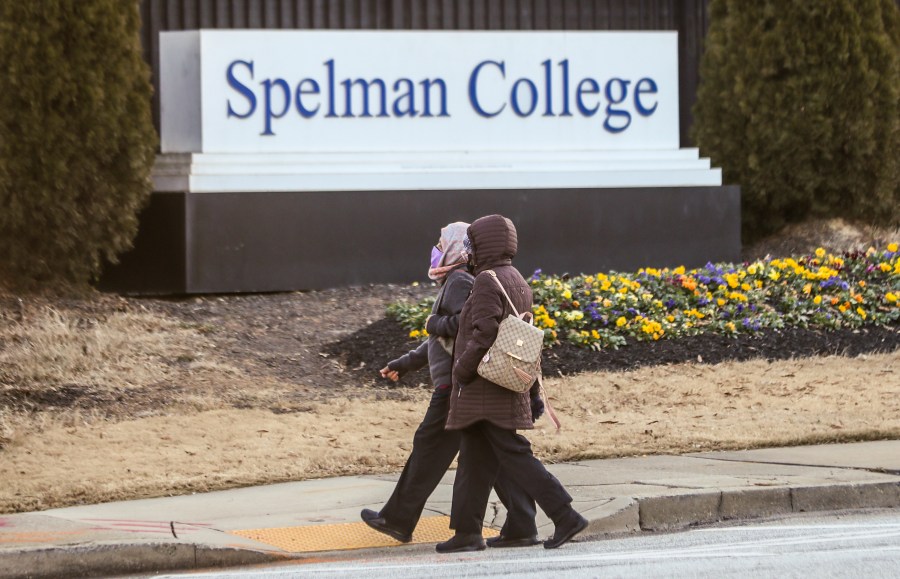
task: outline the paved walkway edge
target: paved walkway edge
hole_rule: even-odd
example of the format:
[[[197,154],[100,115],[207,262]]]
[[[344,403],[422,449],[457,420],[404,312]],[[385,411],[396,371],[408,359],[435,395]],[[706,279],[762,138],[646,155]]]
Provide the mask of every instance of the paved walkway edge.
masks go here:
[[[583,536],[597,538],[645,532],[673,531],[725,521],[748,520],[795,513],[875,508],[900,508],[900,481],[884,482],[789,488],[763,488],[756,490],[719,491],[635,499],[616,499],[604,508],[585,513],[591,522]],[[82,577],[197,569],[260,564],[296,559],[318,558],[321,554],[302,554],[234,548],[216,548],[201,544],[181,543],[117,543],[39,548],[0,553],[0,578]]]
[[[672,531],[730,520],[749,520],[796,513],[871,508],[900,508],[900,482],[881,482],[809,487],[722,491],[674,496],[647,498],[639,501],[639,523],[642,531]]]
[[[229,567],[277,562],[293,558],[288,554],[232,548],[213,548],[203,545],[163,543],[116,544],[84,545],[29,549],[11,553],[0,553],[0,578],[98,577],[102,576]]]

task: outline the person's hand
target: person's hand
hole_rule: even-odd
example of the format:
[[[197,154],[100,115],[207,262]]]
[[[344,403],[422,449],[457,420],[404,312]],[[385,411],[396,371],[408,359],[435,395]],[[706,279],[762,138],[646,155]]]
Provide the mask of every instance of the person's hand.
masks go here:
[[[399,379],[399,375],[398,371],[390,370],[387,366],[380,370],[381,377],[397,382]]]
[[[529,391],[532,420],[535,421],[539,419],[543,414],[545,410],[545,405],[540,394],[540,385],[536,381]]]

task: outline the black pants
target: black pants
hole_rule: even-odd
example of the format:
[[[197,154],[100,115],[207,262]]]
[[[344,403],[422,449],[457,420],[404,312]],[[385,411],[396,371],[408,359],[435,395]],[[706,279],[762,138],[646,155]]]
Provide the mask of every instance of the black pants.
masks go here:
[[[411,534],[416,526],[426,503],[459,451],[461,436],[460,431],[449,431],[444,429],[449,409],[451,388],[436,388],[424,417],[415,434],[412,451],[391,496],[379,513],[392,524]],[[534,502],[521,486],[501,473],[491,481],[508,512],[502,533],[510,537],[522,537],[535,535],[537,531],[535,523],[536,509]],[[483,515],[475,532],[481,532]]]
[[[533,454],[528,440],[513,430],[505,430],[486,421],[480,421],[462,430],[459,464],[453,491],[453,505],[451,509],[451,526],[459,533],[480,533],[492,484],[501,471],[505,480],[516,481],[518,488],[534,500],[549,517],[556,523],[571,512],[572,498],[562,485]]]

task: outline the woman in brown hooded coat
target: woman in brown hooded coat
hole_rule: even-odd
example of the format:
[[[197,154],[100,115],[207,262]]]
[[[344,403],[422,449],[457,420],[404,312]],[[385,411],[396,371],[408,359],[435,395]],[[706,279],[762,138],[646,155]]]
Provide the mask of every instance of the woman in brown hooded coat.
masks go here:
[[[510,479],[516,480],[555,523],[554,535],[545,541],[544,548],[556,548],[587,527],[587,521],[571,507],[572,499],[560,483],[533,455],[529,441],[515,430],[533,428],[530,393],[515,393],[477,375],[477,366],[496,338],[500,322],[513,312],[497,283],[488,275],[478,275],[490,269],[494,271],[518,312],[530,312],[532,307],[532,294],[529,284],[512,264],[518,246],[516,229],[510,220],[500,215],[491,215],[475,220],[468,229],[469,257],[476,276],[471,294],[460,315],[460,323],[455,346],[450,407],[446,428],[462,432],[459,463],[454,485],[451,524],[456,533],[453,538],[436,546],[439,552],[450,552],[480,550],[485,548],[481,530],[492,485],[501,466]]]

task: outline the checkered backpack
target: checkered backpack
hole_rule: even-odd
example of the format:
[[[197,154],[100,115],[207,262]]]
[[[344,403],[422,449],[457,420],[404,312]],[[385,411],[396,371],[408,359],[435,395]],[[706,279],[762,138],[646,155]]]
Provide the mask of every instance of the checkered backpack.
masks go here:
[[[541,374],[541,352],[544,334],[542,330],[533,325],[533,316],[530,311],[519,314],[493,270],[485,270],[498,285],[512,308],[513,313],[501,322],[495,341],[478,365],[477,373],[488,380],[504,388],[518,392],[528,391]]]

